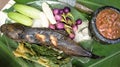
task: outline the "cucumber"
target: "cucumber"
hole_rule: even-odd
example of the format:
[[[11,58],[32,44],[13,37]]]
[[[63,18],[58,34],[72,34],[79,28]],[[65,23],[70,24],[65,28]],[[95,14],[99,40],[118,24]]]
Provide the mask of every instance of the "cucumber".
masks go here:
[[[30,18],[22,14],[15,12],[9,12],[8,15],[9,18],[17,22],[27,26],[31,26],[33,24],[33,20]]]
[[[39,18],[41,17],[39,15],[41,11],[33,7],[21,4],[15,4],[14,7],[15,10],[22,14],[34,19]]]

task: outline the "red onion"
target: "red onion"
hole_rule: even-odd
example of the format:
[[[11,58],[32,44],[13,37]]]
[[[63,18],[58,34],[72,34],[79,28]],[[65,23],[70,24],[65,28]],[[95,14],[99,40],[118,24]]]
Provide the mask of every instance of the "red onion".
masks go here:
[[[53,13],[54,15],[59,14],[59,10],[60,9],[56,8],[54,10],[53,8]]]
[[[76,25],[80,25],[82,22],[82,20],[81,19],[77,19],[76,21]]]
[[[73,39],[75,38],[75,34],[74,33],[70,33],[69,36],[72,40]]]
[[[54,24],[50,24],[49,27],[51,29],[55,29],[55,25]]]
[[[63,14],[64,13],[63,9],[60,9],[59,12],[59,14]]]
[[[61,21],[62,17],[61,15],[55,15],[55,18],[57,21]]]
[[[69,13],[71,11],[69,7],[64,7],[63,11],[66,13]]]
[[[72,28],[74,32],[78,30],[78,26],[77,25],[73,25]]]
[[[60,22],[59,21],[56,25],[57,29],[61,29],[59,30],[64,29],[64,23]]]

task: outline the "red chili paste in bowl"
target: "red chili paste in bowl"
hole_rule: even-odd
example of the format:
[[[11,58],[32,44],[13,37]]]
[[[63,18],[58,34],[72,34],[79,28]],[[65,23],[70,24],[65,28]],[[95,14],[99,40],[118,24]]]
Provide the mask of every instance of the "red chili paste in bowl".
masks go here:
[[[120,13],[119,12],[115,10],[110,8],[107,8],[103,10],[99,12],[99,13],[96,18],[96,26],[100,34],[104,37],[110,39],[116,39],[120,38]]]

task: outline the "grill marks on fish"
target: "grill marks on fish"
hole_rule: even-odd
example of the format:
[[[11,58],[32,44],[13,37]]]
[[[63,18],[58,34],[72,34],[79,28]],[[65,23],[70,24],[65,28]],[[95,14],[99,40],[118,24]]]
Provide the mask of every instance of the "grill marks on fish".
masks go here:
[[[57,38],[52,35],[50,35],[50,39],[52,44],[53,44],[53,46],[57,47],[58,43],[56,42],[58,41]]]
[[[46,35],[41,34],[37,33],[36,35],[35,33],[35,37],[39,42],[44,43],[45,43],[47,39],[46,36]],[[57,46],[57,40],[58,40],[55,36],[51,35],[50,34],[48,39],[50,39],[49,42],[51,43],[48,43],[54,45],[52,46]],[[30,40],[32,39],[27,39]]]
[[[30,42],[34,42],[33,37],[32,35],[26,35],[26,40]]]
[[[40,40],[39,41],[44,43],[46,38],[46,36],[41,34],[35,34],[36,39]]]

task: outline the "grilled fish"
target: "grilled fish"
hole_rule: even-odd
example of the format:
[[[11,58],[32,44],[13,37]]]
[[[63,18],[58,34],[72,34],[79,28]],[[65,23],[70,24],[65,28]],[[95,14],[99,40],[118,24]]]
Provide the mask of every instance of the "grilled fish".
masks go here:
[[[66,36],[65,31],[63,34],[62,31],[54,30],[47,28],[33,28],[26,26],[23,25],[18,23],[12,23],[10,24],[6,24],[2,25],[0,29],[3,34],[14,40],[18,42],[23,42],[23,43],[27,42],[28,43],[32,43],[46,46],[50,46],[54,48],[64,52],[66,54],[72,56],[79,56],[86,57],[95,58],[99,58],[99,56],[93,54],[89,51],[86,50],[77,44],[77,43]]]

